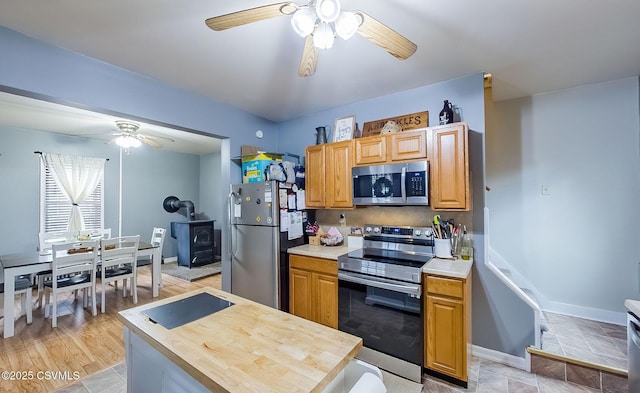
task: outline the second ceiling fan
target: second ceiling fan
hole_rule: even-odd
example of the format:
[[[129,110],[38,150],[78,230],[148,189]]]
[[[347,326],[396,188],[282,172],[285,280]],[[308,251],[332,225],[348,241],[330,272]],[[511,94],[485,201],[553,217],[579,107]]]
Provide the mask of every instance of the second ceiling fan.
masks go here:
[[[408,39],[362,11],[342,11],[339,0],[311,0],[308,4],[300,6],[292,2],[286,2],[267,5],[239,11],[206,19],[205,24],[213,30],[218,31],[280,16],[292,16],[291,21],[292,26],[296,33],[305,38],[305,43],[298,73],[302,77],[314,75],[316,69],[318,57],[317,48],[326,49],[331,48],[336,34],[345,40],[357,33],[385,50],[392,55],[401,60],[406,59],[416,52],[417,46]]]

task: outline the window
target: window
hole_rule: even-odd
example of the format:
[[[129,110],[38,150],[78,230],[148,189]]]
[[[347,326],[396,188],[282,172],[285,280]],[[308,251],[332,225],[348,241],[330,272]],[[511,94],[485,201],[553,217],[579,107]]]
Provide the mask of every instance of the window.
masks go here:
[[[40,232],[48,232],[67,231],[67,227],[71,210],[71,204],[68,199],[62,191],[57,185],[49,167],[44,163],[41,159],[40,202]],[[84,218],[85,229],[100,229],[104,227],[104,199],[103,184],[104,177],[102,175],[95,189],[79,206]]]

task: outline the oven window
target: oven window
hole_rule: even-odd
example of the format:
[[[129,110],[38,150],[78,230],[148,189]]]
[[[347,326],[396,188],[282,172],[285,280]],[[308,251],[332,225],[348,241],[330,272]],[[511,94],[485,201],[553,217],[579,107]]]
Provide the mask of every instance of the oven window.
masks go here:
[[[361,337],[366,347],[415,364],[422,365],[423,355],[423,325],[420,300],[401,293],[339,280],[339,330]]]

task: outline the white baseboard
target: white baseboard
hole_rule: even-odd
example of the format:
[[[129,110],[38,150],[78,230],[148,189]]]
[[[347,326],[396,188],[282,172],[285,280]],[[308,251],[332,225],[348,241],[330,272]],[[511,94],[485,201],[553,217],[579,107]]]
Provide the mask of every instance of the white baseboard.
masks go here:
[[[170,263],[177,262],[177,257],[166,257],[168,258],[164,258],[164,263]]]
[[[625,312],[618,312],[593,308],[557,302],[549,302],[544,310],[549,312],[572,316],[580,318],[594,320],[618,325],[625,326],[627,322],[627,317]]]
[[[473,344],[472,348],[472,352],[473,356],[505,365],[511,367],[527,371],[526,359],[512,355],[497,351],[478,346]]]

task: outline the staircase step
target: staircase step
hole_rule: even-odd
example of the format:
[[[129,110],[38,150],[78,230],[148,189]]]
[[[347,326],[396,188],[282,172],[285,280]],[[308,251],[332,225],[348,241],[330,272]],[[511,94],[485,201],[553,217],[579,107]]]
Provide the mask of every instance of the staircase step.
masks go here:
[[[529,347],[525,350],[531,355],[531,373],[542,375],[546,377],[579,384],[583,381],[585,386],[606,392],[620,391],[620,386],[626,386],[628,383],[628,374],[627,370],[584,361],[540,350],[533,347]],[[571,378],[567,379],[567,365],[573,365],[588,369],[598,373],[598,378]],[[599,386],[587,385],[587,383],[596,383],[601,385]],[[559,367],[552,367],[555,363]]]

